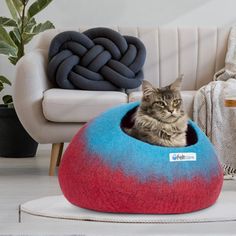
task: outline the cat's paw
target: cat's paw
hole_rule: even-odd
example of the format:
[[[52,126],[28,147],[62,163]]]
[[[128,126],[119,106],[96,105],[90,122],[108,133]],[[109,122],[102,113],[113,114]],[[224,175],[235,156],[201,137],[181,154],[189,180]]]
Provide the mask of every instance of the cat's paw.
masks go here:
[[[123,130],[124,132],[130,135],[131,135],[132,129],[129,128],[125,128],[124,126]]]

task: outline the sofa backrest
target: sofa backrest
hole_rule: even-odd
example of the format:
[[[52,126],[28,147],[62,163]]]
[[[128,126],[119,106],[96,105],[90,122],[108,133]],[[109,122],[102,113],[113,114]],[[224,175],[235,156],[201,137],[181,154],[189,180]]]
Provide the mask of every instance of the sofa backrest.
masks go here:
[[[218,28],[214,27],[206,28],[184,28],[180,27],[176,28],[162,27],[157,28],[129,27],[110,27],[124,35],[131,35],[140,38],[146,46],[147,56],[144,68],[144,78],[150,81],[156,86],[164,86],[170,83],[181,74],[184,74],[183,90],[195,90],[211,81],[215,72],[224,67],[227,44],[230,28]],[[82,32],[90,27],[82,27],[78,29],[69,28],[49,30],[41,34],[38,41],[37,48],[48,50],[51,40],[59,33],[66,30],[73,30]]]

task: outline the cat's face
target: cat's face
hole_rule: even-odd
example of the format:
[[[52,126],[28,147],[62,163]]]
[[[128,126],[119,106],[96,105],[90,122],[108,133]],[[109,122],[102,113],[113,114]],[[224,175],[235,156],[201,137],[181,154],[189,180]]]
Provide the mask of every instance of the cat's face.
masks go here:
[[[154,88],[148,81],[144,81],[143,84],[143,97],[141,107],[145,110],[148,115],[152,116],[152,117],[164,122],[169,123],[176,121],[182,114],[183,113],[182,108],[182,101],[180,91],[180,87],[182,79],[178,78],[175,82],[170,85],[163,88]]]

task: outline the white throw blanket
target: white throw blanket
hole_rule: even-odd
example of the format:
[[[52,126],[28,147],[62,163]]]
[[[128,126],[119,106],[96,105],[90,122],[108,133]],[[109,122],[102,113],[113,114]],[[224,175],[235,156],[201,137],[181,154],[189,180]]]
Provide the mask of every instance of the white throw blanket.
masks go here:
[[[236,26],[231,29],[228,45],[228,49],[225,61],[225,68],[216,73],[213,81],[198,90],[194,99],[194,106],[193,119],[207,135],[215,147],[223,167],[225,175],[232,175],[236,174],[236,107],[234,108],[225,107],[224,102],[225,98],[234,96],[236,100],[236,30]]]

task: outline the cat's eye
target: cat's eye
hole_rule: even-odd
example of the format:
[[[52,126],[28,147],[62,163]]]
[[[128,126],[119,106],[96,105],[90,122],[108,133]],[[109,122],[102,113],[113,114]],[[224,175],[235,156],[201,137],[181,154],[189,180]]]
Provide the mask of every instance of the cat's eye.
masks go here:
[[[175,99],[173,102],[173,106],[177,106],[181,103],[181,99]]]
[[[155,101],[153,104],[153,105],[156,104],[161,107],[165,107],[166,104],[164,102],[160,101]]]

